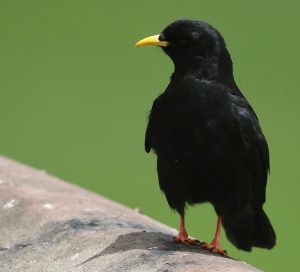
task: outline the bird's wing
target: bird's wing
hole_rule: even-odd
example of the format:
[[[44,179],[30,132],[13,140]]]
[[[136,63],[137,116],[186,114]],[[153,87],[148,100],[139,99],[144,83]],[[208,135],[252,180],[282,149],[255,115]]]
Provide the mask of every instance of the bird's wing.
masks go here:
[[[146,131],[145,137],[145,141],[144,143],[145,147],[145,151],[148,153],[149,153],[152,147],[151,144],[151,124],[150,120],[149,120]]]
[[[265,202],[265,190],[267,181],[267,177],[269,172],[269,152],[268,145],[260,127],[258,119],[255,113],[245,98],[241,96],[237,95],[231,95],[232,107],[234,114],[235,118],[237,118],[237,123],[241,141],[246,151],[246,158],[252,173],[254,180],[254,189],[259,201],[261,204]]]
[[[157,110],[157,106],[158,102],[157,102],[159,98],[156,98],[153,103],[152,108],[149,115],[149,119],[146,131],[145,138],[145,150],[148,154],[153,146],[153,142],[152,144],[153,138],[152,132],[153,128],[153,120],[156,114]]]

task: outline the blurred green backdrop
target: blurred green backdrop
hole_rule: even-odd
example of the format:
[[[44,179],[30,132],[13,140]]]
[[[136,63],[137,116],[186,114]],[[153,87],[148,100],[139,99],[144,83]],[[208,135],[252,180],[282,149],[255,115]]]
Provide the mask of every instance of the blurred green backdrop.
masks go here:
[[[250,253],[238,251],[224,239],[224,246],[233,257],[241,259],[267,271],[291,271],[298,266],[297,253],[300,240],[297,234],[299,221],[299,138],[300,134],[299,121],[299,18],[297,1],[248,1],[148,1],[144,0],[124,1],[91,0],[83,1],[74,0],[20,1],[0,0],[0,152],[7,156],[46,170],[50,173],[97,192],[131,207],[139,207],[144,213],[173,227],[178,227],[178,216],[170,211],[164,198],[158,187],[155,169],[155,156],[144,153],[143,144],[147,113],[154,99],[167,85],[173,68],[170,60],[156,47],[134,48],[134,43],[145,36],[157,33],[173,20],[180,18],[203,19],[218,28],[225,38],[234,63],[236,81],[256,110],[271,149],[271,174],[268,187],[268,201],[265,208],[271,218],[278,235],[278,243],[275,249],[270,251],[256,249]],[[188,209],[187,220],[190,234],[202,240],[211,241],[217,218],[209,204]]]

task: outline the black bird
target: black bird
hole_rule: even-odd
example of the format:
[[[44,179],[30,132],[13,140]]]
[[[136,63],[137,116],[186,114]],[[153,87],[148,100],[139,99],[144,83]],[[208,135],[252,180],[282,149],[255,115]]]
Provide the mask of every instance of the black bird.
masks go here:
[[[212,204],[218,216],[217,230],[213,241],[209,244],[205,243],[203,247],[217,253],[227,255],[226,251],[220,249],[220,230],[222,222],[228,239],[238,248],[249,252],[253,246],[271,249],[275,244],[276,237],[272,226],[263,208],[265,199],[267,179],[269,171],[269,152],[267,143],[262,131],[257,117],[249,103],[236,85],[233,75],[232,61],[222,36],[215,28],[205,22],[193,20],[179,20],[170,24],[159,34],[144,39],[138,42],[135,46],[148,45],[155,45],[160,47],[173,61],[175,68],[169,84],[164,92],[155,99],[151,111],[145,137],[145,149],[148,153],[152,148],[157,155],[157,169],[160,188],[165,194],[169,206],[180,214],[181,218],[179,233],[175,241],[194,245],[196,241],[189,238],[184,226],[184,213],[186,205],[207,202]]]

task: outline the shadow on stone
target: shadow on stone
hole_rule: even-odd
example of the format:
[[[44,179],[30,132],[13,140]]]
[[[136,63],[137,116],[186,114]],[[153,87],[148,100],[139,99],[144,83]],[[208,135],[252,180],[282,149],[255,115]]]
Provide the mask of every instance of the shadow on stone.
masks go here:
[[[189,252],[205,254],[212,254],[206,250],[202,249],[200,246],[201,243],[199,241],[199,245],[193,246],[183,245],[185,244],[172,243],[173,236],[159,232],[144,232],[137,232],[129,233],[124,235],[120,235],[115,242],[111,244],[107,247],[97,254],[89,258],[83,262],[77,265],[78,266],[89,262],[104,255],[113,254],[125,251],[137,249],[144,250],[148,250],[153,251],[153,254],[162,255],[162,252],[180,251],[181,252]],[[218,255],[213,254],[217,257]],[[222,255],[218,257],[223,257]]]

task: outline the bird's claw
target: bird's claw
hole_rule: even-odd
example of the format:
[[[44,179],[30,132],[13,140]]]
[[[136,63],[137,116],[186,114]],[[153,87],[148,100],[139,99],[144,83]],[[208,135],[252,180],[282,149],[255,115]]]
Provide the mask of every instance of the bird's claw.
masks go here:
[[[173,237],[173,242],[176,243],[182,243],[182,244],[195,246],[201,242],[198,240],[192,239],[190,238],[186,235],[178,234],[177,236]]]
[[[227,251],[220,248],[219,244],[213,242],[211,243],[203,243],[201,246],[202,248],[210,251],[210,252],[224,256],[228,256]]]

